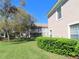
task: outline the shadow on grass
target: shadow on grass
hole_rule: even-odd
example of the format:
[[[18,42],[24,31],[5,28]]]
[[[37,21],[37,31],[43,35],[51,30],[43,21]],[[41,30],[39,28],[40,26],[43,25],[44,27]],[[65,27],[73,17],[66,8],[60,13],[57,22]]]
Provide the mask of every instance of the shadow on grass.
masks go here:
[[[8,41],[11,42],[13,44],[19,44],[28,42],[32,41],[36,41],[35,40],[36,37],[31,37],[33,38],[23,38],[15,39]]]
[[[9,41],[6,39],[1,40],[2,45],[11,45],[18,44],[27,43],[28,42],[35,41],[36,37],[31,37],[33,38],[20,38],[14,39],[10,39],[10,41]]]

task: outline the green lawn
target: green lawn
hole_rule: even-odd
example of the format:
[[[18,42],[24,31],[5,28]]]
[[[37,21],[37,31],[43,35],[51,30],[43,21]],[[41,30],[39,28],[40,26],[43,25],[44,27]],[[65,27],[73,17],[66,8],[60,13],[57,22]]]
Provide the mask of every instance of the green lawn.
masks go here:
[[[19,43],[12,43],[4,42],[0,42],[0,59],[68,59],[64,56],[62,56],[50,53],[43,50],[37,47],[36,42],[34,41],[30,42],[26,42],[17,44]]]

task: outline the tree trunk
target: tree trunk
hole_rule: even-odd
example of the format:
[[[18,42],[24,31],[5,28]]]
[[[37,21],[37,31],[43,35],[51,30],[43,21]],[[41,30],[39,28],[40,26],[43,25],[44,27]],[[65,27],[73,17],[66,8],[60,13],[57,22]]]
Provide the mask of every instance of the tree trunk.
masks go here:
[[[7,37],[8,41],[10,41],[10,37],[8,31],[7,33]]]
[[[6,33],[4,33],[4,40],[6,37]]]
[[[22,34],[20,31],[20,37],[22,37],[21,33]]]
[[[30,38],[31,37],[30,28],[29,30],[28,37]]]

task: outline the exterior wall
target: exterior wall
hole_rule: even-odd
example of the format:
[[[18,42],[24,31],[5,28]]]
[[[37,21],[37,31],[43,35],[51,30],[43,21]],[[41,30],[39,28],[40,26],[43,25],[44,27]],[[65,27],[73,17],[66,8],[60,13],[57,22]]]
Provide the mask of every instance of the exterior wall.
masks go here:
[[[52,35],[55,36],[55,31],[53,30],[55,30],[54,26],[56,23],[52,21],[56,21],[56,13],[54,13],[48,20],[48,25],[49,35],[50,37],[51,32],[50,34],[50,30],[52,30]]]
[[[50,30],[54,31],[52,33],[53,36],[60,37],[69,37],[69,32],[70,28],[69,30],[69,25],[75,22],[79,22],[79,0],[70,0],[68,1],[63,5],[61,10],[62,14],[62,18],[58,19],[57,18],[57,12],[54,13],[48,20],[48,26],[49,30]],[[49,32],[49,34],[50,34],[50,33]]]
[[[42,28],[42,36],[44,37],[48,37],[48,28]]]
[[[33,35],[31,36],[40,36],[47,37],[48,35],[48,27],[44,27],[40,26],[42,27],[35,27],[32,29],[32,33]]]
[[[31,31],[31,36],[33,37],[37,37],[42,35],[42,29],[43,28],[39,27],[36,26],[32,28]]]

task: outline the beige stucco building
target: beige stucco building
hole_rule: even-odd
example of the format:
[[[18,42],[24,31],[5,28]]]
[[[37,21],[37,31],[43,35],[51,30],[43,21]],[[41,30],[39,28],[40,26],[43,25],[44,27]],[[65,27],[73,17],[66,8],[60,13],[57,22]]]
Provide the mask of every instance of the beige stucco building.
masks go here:
[[[49,12],[48,15],[48,24],[49,32],[49,36],[58,37],[64,37],[71,38],[75,38],[79,39],[79,0],[58,0],[57,2]]]

